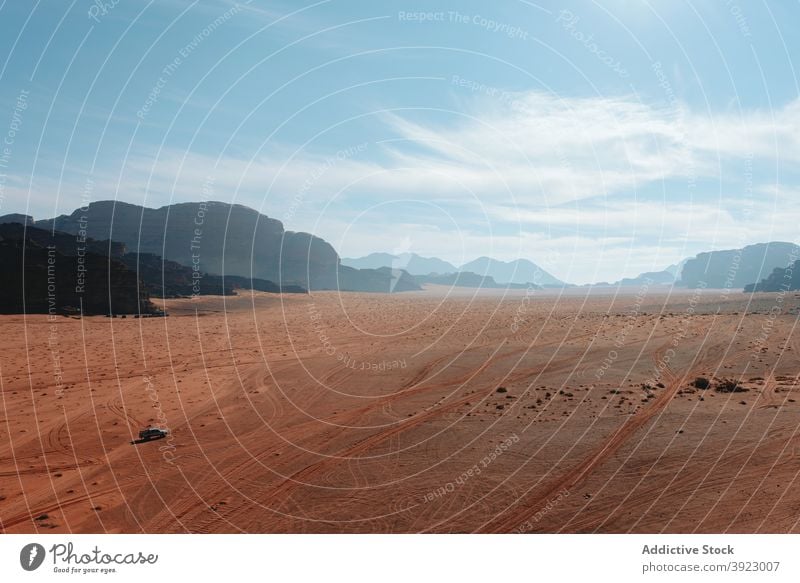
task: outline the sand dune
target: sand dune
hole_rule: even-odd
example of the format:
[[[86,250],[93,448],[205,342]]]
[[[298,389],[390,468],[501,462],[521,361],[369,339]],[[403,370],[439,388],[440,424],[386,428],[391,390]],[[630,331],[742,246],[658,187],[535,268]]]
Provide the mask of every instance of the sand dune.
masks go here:
[[[171,317],[143,319],[0,316],[0,372],[3,412],[0,421],[0,528],[10,532],[800,532],[800,405],[797,384],[800,348],[795,328],[800,297],[727,293],[717,291],[618,295],[494,293],[432,288],[424,292],[392,295],[316,293],[311,296],[250,295],[164,302]],[[690,386],[696,377],[740,379],[747,392],[725,393]],[[140,429],[150,424],[168,426],[170,438],[132,445]]]

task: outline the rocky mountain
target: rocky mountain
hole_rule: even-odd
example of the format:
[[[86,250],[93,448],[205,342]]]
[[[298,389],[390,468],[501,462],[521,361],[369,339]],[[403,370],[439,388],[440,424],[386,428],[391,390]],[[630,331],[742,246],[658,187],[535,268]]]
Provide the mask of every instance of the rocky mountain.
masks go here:
[[[770,292],[793,291],[800,290],[800,260],[796,260],[793,264],[784,268],[777,268],[767,277],[756,284],[750,284],[745,287],[744,291],[748,293],[757,292]]]
[[[385,267],[404,270],[414,276],[435,273],[439,274],[454,273],[458,271],[456,267],[448,262],[435,257],[423,257],[414,253],[405,253],[394,255],[387,253],[374,253],[358,258],[342,258],[341,264],[359,269],[374,269]]]
[[[102,201],[93,203],[68,215],[35,222],[35,226],[77,234],[82,233],[96,239],[111,239],[124,243],[130,251],[153,254],[200,272],[227,277],[231,276],[270,281],[283,286],[292,285],[310,289],[349,289],[355,291],[388,291],[397,289],[391,273],[377,270],[340,270],[338,254],[329,243],[308,233],[285,231],[281,222],[241,205],[213,201],[175,204],[154,209],[117,201]],[[415,289],[413,279],[402,277],[401,288]],[[339,286],[344,280],[346,288]]]
[[[674,264],[669,266],[662,271],[669,272],[673,276],[675,281],[680,281],[683,268],[688,260],[689,259],[685,259],[678,263],[679,264]]]
[[[709,288],[741,290],[750,284],[754,284],[769,276],[777,268],[785,268],[800,257],[800,249],[796,244],[784,242],[772,242],[748,246],[738,249],[700,253],[696,257],[686,261],[681,274],[681,284],[693,289],[704,286]]]
[[[5,283],[0,288],[0,313],[45,313],[53,315],[69,313],[100,314],[150,314],[158,312],[135,273],[120,261],[121,245],[107,241],[77,240],[75,236],[28,227],[18,223],[0,224],[0,267]]]
[[[542,286],[564,286],[562,282],[529,260],[521,259],[505,262],[486,257],[481,257],[460,267],[460,271],[472,272],[480,275],[492,277],[498,283],[512,283],[521,284],[532,283]]]
[[[15,213],[0,216],[0,224],[15,223],[23,224],[32,225],[34,224],[33,217],[27,215]]]
[[[76,234],[83,232],[94,239],[110,239],[124,243],[133,252],[150,253],[206,273],[260,278],[276,282],[301,285],[309,279],[317,286],[334,286],[339,257],[328,243],[306,233],[285,232],[281,223],[244,206],[217,202],[181,203],[154,209],[117,201],[101,201],[54,219],[35,221],[36,226]]]

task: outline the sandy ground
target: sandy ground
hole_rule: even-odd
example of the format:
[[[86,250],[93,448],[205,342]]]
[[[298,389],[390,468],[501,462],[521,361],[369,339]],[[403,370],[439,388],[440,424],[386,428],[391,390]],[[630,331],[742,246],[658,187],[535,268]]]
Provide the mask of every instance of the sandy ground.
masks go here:
[[[257,295],[165,301],[170,317],[145,319],[0,316],[0,531],[13,532],[800,532],[800,361],[800,337],[795,330],[800,299],[796,294],[747,297],[739,292],[638,290],[615,298],[578,289],[561,296],[540,292],[480,293],[433,288],[424,292],[392,295],[316,293],[312,296]],[[741,379],[747,392],[727,393],[690,387],[696,377]],[[132,445],[140,428],[159,423],[171,430],[170,438]]]

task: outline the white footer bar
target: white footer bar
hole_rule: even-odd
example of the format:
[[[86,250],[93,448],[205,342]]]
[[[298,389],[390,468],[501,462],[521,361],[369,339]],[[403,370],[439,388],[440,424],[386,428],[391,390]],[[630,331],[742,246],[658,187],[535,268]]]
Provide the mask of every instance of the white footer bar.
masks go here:
[[[732,581],[800,581],[800,535],[190,535],[1,535],[0,540],[0,581],[105,581],[114,582],[171,581],[178,577],[217,582],[247,581],[375,582],[474,581],[701,581],[725,583]]]

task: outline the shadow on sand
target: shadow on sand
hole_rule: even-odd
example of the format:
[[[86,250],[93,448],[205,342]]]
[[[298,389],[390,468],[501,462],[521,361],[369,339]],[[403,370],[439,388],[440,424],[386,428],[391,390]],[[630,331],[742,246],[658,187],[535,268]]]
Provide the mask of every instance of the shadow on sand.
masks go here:
[[[132,445],[136,445],[140,444],[159,440],[164,439],[168,436],[165,434],[166,435],[157,436],[146,438],[142,438],[134,440],[129,443]]]

